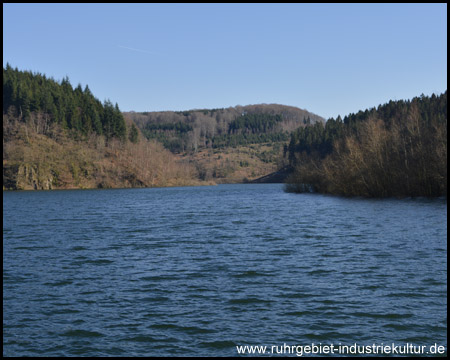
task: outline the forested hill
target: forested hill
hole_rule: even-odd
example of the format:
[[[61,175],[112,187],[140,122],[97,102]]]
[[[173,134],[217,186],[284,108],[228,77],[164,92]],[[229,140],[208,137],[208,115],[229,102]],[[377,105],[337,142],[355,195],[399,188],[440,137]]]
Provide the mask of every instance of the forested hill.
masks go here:
[[[447,91],[441,95],[421,96],[405,101],[395,101],[340,118],[328,120],[325,125],[318,123],[313,126],[299,129],[291,135],[290,143],[284,150],[291,166],[295,168],[295,173],[289,180],[290,184],[289,189],[295,191],[308,191],[312,189],[325,193],[374,197],[407,196],[442,196],[447,194]]]
[[[73,88],[67,77],[61,81],[57,81],[42,74],[19,70],[8,65],[3,70],[3,189],[51,189],[117,187],[142,187],[199,184],[197,169],[191,164],[183,163],[156,141],[147,141],[140,133],[132,121],[124,118],[117,104],[113,104],[108,100],[102,103],[92,94],[87,85],[83,88],[79,85]]]
[[[125,115],[135,122],[147,138],[154,138],[163,143],[165,147],[176,153],[195,151],[204,148],[222,148],[271,142],[279,142],[288,141],[290,132],[300,127],[319,122],[325,122],[323,118],[310,112],[295,107],[275,104],[260,104],[256,105],[240,106],[217,109],[202,109],[174,112],[170,111],[162,112],[125,113]]]
[[[3,70],[3,113],[17,116],[26,121],[32,118],[37,121],[36,117],[38,113],[46,115],[41,117],[36,125],[44,134],[54,124],[83,135],[94,133],[98,135],[104,135],[108,138],[116,137],[124,140],[126,135],[126,127],[124,118],[116,102],[115,106],[107,99],[103,104],[93,96],[87,84],[84,89],[79,85],[74,89],[66,76],[60,83],[39,73],[33,73],[29,71],[21,71],[8,65]]]

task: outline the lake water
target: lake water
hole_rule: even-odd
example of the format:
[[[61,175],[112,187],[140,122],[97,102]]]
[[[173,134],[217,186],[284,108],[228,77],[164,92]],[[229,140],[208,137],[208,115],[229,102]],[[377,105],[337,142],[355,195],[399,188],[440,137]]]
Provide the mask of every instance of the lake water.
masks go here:
[[[234,356],[241,345],[282,345],[340,344],[377,345],[386,344],[447,345],[447,204],[445,199],[397,199],[379,200],[351,199],[313,194],[285,194],[282,184],[246,184],[201,187],[33,192],[3,192],[3,356]]]

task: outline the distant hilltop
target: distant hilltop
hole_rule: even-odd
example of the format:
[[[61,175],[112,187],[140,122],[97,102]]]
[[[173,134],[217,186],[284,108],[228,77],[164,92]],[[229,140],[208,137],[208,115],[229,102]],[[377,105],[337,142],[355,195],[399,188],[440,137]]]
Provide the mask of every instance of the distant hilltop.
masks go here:
[[[124,116],[133,121],[147,138],[154,138],[160,141],[169,149],[174,152],[182,152],[188,150],[200,148],[213,148],[264,142],[285,141],[289,140],[289,133],[301,127],[314,124],[318,122],[325,123],[324,118],[306,110],[291,106],[275,104],[257,104],[244,106],[238,105],[234,107],[210,109],[197,109],[181,111],[129,112],[123,112]]]
[[[237,105],[233,107],[205,109],[194,109],[179,111],[151,111],[139,112],[135,111],[123,112],[125,114],[142,119],[142,116],[146,116],[149,121],[162,121],[173,122],[179,120],[187,120],[181,116],[188,117],[192,116],[194,117],[201,114],[209,117],[213,117],[218,121],[229,121],[234,120],[238,115],[255,114],[281,115],[283,119],[287,122],[291,121],[296,122],[300,125],[309,118],[312,125],[316,122],[325,122],[324,118],[318,115],[303,109],[293,106],[278,104],[263,104],[241,105]]]

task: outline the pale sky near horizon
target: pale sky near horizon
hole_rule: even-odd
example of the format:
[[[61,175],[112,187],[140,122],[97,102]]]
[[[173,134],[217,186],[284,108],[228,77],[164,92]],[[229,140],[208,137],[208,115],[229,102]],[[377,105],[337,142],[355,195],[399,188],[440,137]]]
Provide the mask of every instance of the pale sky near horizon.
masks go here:
[[[327,118],[342,116],[394,100],[407,99],[417,96],[443,93],[447,88],[447,4],[217,4],[3,4],[3,67],[8,62],[11,66],[42,73],[57,80],[67,76],[73,85],[87,85],[98,99],[116,101],[122,111],[153,111],[215,108],[264,103],[275,103],[300,107]]]

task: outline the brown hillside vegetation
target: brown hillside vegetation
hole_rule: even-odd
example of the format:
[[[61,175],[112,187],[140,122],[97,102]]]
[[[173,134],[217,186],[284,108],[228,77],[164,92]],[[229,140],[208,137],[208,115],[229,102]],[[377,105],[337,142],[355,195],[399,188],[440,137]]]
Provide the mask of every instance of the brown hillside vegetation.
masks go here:
[[[306,128],[293,135],[288,148],[290,161],[295,170],[288,180],[287,190],[301,192],[314,190],[323,193],[350,196],[379,197],[411,197],[423,196],[432,197],[447,196],[447,92],[437,96],[434,94],[430,97],[422,95],[411,100],[391,102],[368,110],[347,116],[342,120],[328,120],[325,127],[321,126]]]
[[[213,181],[217,183],[244,183],[261,177],[276,171],[285,164],[283,162],[282,146],[277,143],[266,143],[264,144],[251,144],[246,146],[230,147],[222,149],[212,149],[204,148],[195,153],[180,155],[180,158],[190,162],[196,166],[200,179],[208,181]]]
[[[140,136],[138,143],[124,142],[113,138],[108,141],[102,136],[91,134],[86,139],[76,139],[73,133],[54,124],[45,129],[39,126],[42,115],[33,114],[26,123],[13,116],[3,114],[3,189],[22,189],[26,190],[41,189],[107,188],[147,187],[197,185],[206,184],[198,180],[198,173],[193,165],[181,161],[155,141],[148,141]]]
[[[256,179],[278,170],[286,165],[283,161],[283,150],[289,139],[289,135],[293,130],[313,124],[325,122],[322,117],[297,107],[275,104],[258,104],[217,109],[199,109],[183,111],[143,112],[127,112],[123,114],[127,120],[136,124],[147,138],[159,140],[168,149],[185,161],[194,164],[201,180],[212,180],[218,183],[231,183],[244,182]],[[238,121],[244,119],[243,123],[238,125]]]
[[[67,76],[59,82],[43,74],[20,70],[7,64],[3,71],[3,189],[29,189],[135,187],[162,186],[202,184],[206,181],[229,182],[241,182],[263,176],[276,170],[291,131],[298,128],[324,121],[321,117],[296,107],[272,104],[266,104],[230,107],[226,109],[203,109],[175,112],[122,113],[117,105],[106,99],[102,104],[92,93],[87,85],[73,87]]]

